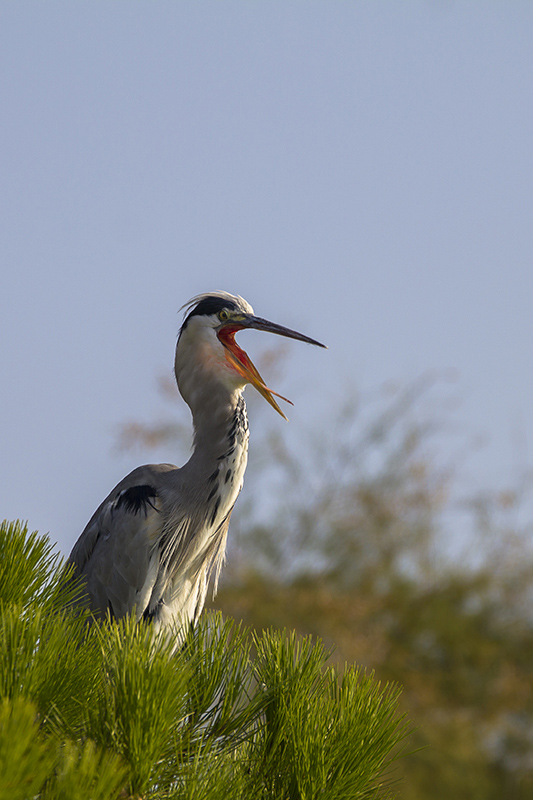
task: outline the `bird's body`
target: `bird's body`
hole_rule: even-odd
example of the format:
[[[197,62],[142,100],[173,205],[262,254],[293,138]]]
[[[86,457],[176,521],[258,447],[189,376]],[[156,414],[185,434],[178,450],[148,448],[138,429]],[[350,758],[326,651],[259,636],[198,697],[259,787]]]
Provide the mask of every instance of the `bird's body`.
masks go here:
[[[234,340],[235,331],[245,327],[256,327],[318,344],[313,340],[255,317],[251,308],[242,298],[218,292],[194,298],[180,333],[176,350],[175,372],[180,392],[191,409],[194,428],[194,448],[190,460],[181,468],[170,464],[148,465],[137,468],[120,482],[98,508],[75,545],[69,558],[76,576],[83,578],[91,610],[96,616],[120,618],[135,610],[137,618],[152,621],[156,629],[169,625],[182,626],[197,619],[204,605],[210,576],[214,573],[216,584],[224,556],[230,516],[242,487],[248,452],[248,423],[242,390],[247,382],[252,382],[271,404],[282,413],[252,363]]]

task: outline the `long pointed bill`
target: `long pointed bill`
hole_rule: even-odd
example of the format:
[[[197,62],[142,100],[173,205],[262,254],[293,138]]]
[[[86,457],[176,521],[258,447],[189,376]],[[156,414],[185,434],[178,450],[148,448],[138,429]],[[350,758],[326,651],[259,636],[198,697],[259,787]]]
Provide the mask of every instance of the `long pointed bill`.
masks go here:
[[[258,317],[243,314],[224,325],[218,332],[218,338],[226,349],[228,359],[239,374],[252,384],[274,409],[287,421],[287,418],[273,396],[277,397],[292,405],[291,401],[268,388],[260,374],[245,351],[241,349],[235,341],[234,336],[237,331],[246,328],[252,328],[273,333],[322,347],[326,346],[311,338],[287,328]]]

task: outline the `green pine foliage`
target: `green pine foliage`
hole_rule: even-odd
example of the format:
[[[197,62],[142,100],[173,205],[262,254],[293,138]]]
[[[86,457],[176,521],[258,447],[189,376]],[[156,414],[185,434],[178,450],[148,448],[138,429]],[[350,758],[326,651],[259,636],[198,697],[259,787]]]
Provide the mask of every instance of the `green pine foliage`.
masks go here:
[[[373,678],[360,673],[355,667],[346,666],[341,680],[334,668],[322,669],[330,654],[320,643],[314,645],[310,639],[298,639],[295,633],[270,631],[265,635],[254,637],[258,655],[256,672],[265,701],[264,722],[260,732],[261,744],[260,751],[265,768],[260,771],[268,782],[267,797],[322,798],[326,800],[385,796],[387,787],[379,778],[391,759],[391,742],[388,733],[398,720],[396,712],[398,691],[390,687],[383,689]]]
[[[325,665],[330,654],[321,643],[283,632],[267,631],[255,635],[216,614],[207,614],[177,648],[175,638],[155,635],[150,627],[129,619],[116,623],[97,623],[72,604],[75,588],[47,538],[31,533],[20,523],[2,523],[0,535],[0,800],[111,800],[118,797],[205,800],[297,800],[390,797],[394,778],[392,763],[408,730],[397,709],[399,692],[348,665],[342,674]]]
[[[0,706],[0,800],[24,800],[37,794],[55,767],[53,748],[48,748],[39,735],[39,727],[36,709],[32,702],[21,697],[11,700],[5,696]]]

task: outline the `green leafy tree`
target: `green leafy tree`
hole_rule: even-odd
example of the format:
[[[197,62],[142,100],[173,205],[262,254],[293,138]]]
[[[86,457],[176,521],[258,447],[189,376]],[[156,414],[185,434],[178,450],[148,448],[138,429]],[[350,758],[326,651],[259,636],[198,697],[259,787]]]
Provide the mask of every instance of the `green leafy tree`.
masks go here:
[[[528,800],[533,794],[533,635],[531,611],[533,595],[533,556],[531,528],[524,510],[530,483],[527,476],[505,491],[489,491],[470,499],[460,483],[453,456],[442,457],[442,444],[455,436],[457,459],[469,449],[449,421],[450,402],[433,376],[424,376],[407,387],[391,390],[365,404],[355,395],[337,414],[329,411],[327,432],[312,431],[298,441],[269,429],[267,416],[254,431],[245,494],[236,507],[229,544],[229,559],[214,606],[259,631],[273,627],[296,629],[301,635],[314,635],[335,648],[330,663],[356,662],[374,671],[380,679],[403,684],[402,705],[416,726],[411,753],[399,762],[404,778],[400,792],[405,800],[464,798],[479,800]],[[131,425],[122,431],[121,443],[152,447],[178,431],[165,420],[154,425]],[[267,494],[268,514],[259,513]]]
[[[404,688],[402,704],[417,727],[412,755],[402,760],[404,798],[463,798],[527,800],[533,793],[533,636],[531,609],[533,590],[533,555],[530,526],[517,527],[520,493],[509,491],[489,494],[470,502],[463,517],[470,524],[462,546],[446,547],[451,537],[451,499],[460,492],[453,484],[453,471],[435,466],[431,436],[436,427],[427,422],[419,402],[426,390],[423,385],[394,397],[389,406],[361,430],[357,408],[352,410],[337,429],[329,428],[329,442],[311,440],[308,449],[301,445],[296,454],[277,442],[275,449],[280,473],[277,510],[269,525],[254,526],[239,542],[239,558],[232,575],[227,573],[215,605],[258,629],[271,624],[287,626],[336,645],[335,658],[355,661],[375,671],[380,678],[400,682]]]

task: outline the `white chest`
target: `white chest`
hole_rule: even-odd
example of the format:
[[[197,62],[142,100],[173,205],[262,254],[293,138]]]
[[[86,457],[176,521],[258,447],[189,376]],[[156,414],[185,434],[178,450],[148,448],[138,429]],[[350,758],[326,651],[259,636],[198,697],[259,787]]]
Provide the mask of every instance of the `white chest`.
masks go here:
[[[151,607],[158,606],[153,619],[158,625],[163,623],[163,617],[192,621],[198,616],[204,604],[209,578],[213,571],[216,581],[225,553],[228,517],[242,488],[247,461],[248,443],[248,424],[245,404],[241,398],[228,425],[220,439],[221,446],[217,446],[212,458],[211,465],[201,473],[197,473],[195,489],[198,497],[198,484],[202,485],[200,501],[195,512],[169,524],[169,535],[158,565],[158,578],[151,599]]]

